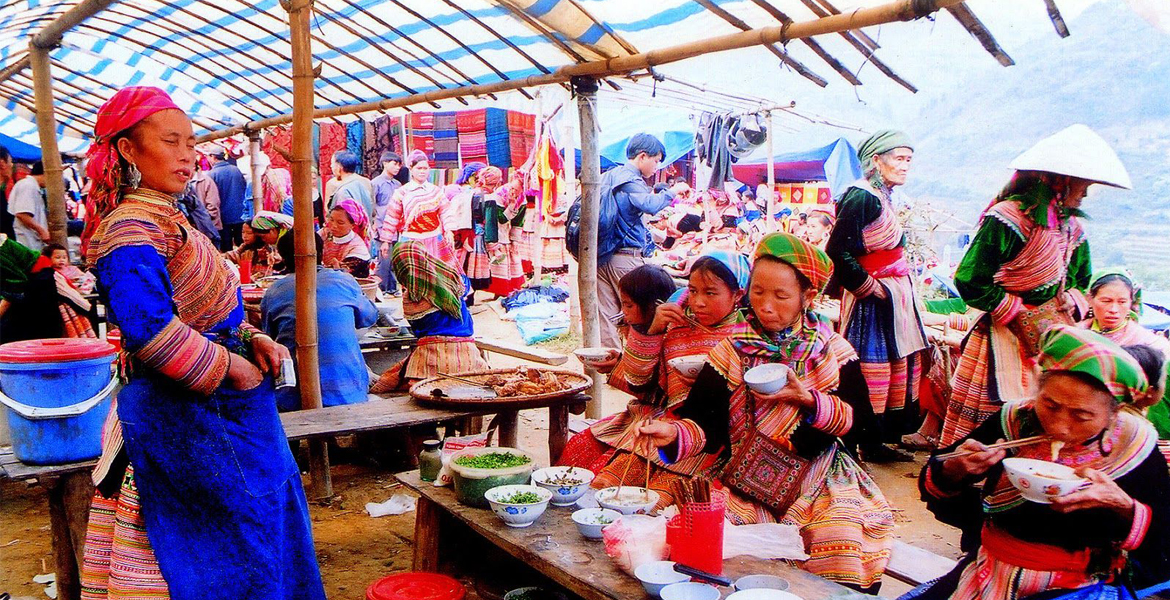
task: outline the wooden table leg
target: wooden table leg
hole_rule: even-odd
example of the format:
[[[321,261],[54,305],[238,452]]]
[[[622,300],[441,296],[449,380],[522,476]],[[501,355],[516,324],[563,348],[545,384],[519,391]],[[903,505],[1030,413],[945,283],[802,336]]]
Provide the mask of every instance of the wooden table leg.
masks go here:
[[[517,448],[517,431],[518,411],[507,411],[498,413],[496,420],[498,424],[498,442],[500,446],[508,447]]]
[[[548,440],[550,463],[554,465],[558,463],[564,451],[568,438],[568,429],[569,407],[564,404],[549,406],[549,427]]]
[[[420,496],[416,508],[416,520],[414,536],[414,550],[412,571],[437,572],[439,567],[441,530],[441,510],[438,504],[427,498]]]
[[[68,503],[69,496],[67,492],[70,486],[61,477],[41,478],[41,484],[46,488],[48,499],[50,519],[52,547],[54,558],[58,598],[65,600],[78,600],[80,596],[80,582],[78,556],[70,529],[70,517]]]
[[[309,498],[320,501],[327,500],[333,496],[328,450],[328,439],[308,439],[311,484]]]

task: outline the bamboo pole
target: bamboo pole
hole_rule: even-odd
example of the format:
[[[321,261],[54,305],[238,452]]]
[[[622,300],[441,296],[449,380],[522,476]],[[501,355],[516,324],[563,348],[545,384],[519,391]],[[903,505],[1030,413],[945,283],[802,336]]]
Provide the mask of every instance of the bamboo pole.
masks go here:
[[[774,124],[772,111],[768,110],[765,114],[767,119],[766,140],[767,164],[767,175],[766,179],[768,188],[768,197],[766,203],[768,231],[776,231],[775,216],[776,210],[775,201],[776,191],[775,193],[774,132]]]
[[[317,264],[312,197],[312,116],[314,96],[314,78],[309,31],[313,0],[282,0],[282,5],[289,13],[294,115],[291,148],[291,170],[294,201],[296,303],[296,331],[298,374],[303,409],[321,408],[322,404],[319,370],[317,307]],[[324,500],[332,495],[326,440],[310,440],[311,497]]]
[[[567,117],[568,109],[566,109],[566,118],[563,128],[564,173],[565,188],[562,192],[567,195],[567,206],[572,204],[576,197],[576,145],[573,121]],[[570,325],[571,331],[580,337],[582,333],[580,313],[579,291],[570,288]],[[572,98],[566,101],[571,102]]]
[[[48,213],[47,222],[52,242],[68,247],[66,221],[65,188],[63,177],[63,167],[57,141],[57,124],[55,116],[51,65],[48,49],[39,48],[30,40],[29,51],[33,77],[36,119],[43,162]]]
[[[251,172],[250,175],[252,187],[253,207],[253,215],[258,215],[263,209],[263,182],[262,180],[263,168],[260,164],[259,157],[261,153],[261,143],[259,131],[251,131],[248,133],[249,145],[249,164]]]
[[[577,76],[597,78],[628,73],[712,53],[776,43],[784,44],[790,41],[923,17],[942,9],[962,4],[963,0],[898,0],[891,3],[803,22],[749,30],[686,43],[628,56],[586,62],[563,66],[550,73],[505,81],[437,90],[382,100],[321,109],[314,112],[314,118],[327,118],[379,110],[385,110],[467,96],[479,96],[539,86],[564,83]],[[262,129],[291,122],[291,115],[280,115],[206,134],[199,138],[200,142],[228,137],[249,129]]]
[[[600,209],[600,152],[596,108],[596,95],[598,84],[596,79],[582,77],[573,80],[573,85],[577,98],[581,137],[582,162],[580,177],[582,192],[578,273],[578,288],[581,312],[583,344],[588,347],[597,347],[600,343],[600,329],[597,282],[597,246]],[[601,391],[603,383],[601,374],[587,366],[586,371],[591,375],[593,382],[591,397],[586,410],[587,417],[595,419],[602,417]]]

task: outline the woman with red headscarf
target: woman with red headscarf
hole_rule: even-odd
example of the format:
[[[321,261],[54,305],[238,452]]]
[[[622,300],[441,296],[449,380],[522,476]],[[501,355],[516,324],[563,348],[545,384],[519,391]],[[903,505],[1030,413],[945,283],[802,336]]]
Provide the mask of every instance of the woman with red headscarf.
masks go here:
[[[93,182],[87,259],[98,277],[100,293],[109,309],[109,321],[119,326],[132,373],[107,421],[103,452],[93,476],[97,489],[91,508],[82,572],[82,598],[205,598],[324,599],[324,592],[315,555],[303,486],[278,417],[270,374],[290,355],[285,348],[245,324],[237,277],[207,238],[188,223],[175,204],[193,173],[195,156],[192,122],[163,91],[149,86],[120,89],[99,111],[87,171]]]

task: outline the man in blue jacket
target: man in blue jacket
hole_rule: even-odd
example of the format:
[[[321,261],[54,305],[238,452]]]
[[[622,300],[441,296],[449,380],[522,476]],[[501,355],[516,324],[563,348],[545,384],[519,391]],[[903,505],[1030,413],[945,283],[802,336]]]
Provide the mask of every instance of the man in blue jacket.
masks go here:
[[[653,177],[665,155],[664,144],[651,134],[639,133],[631,138],[627,146],[627,162],[606,172],[602,177],[600,194],[603,202],[610,194],[616,203],[616,221],[611,229],[602,225],[598,238],[610,236],[608,244],[599,239],[599,248],[616,247],[610,256],[599,256],[597,278],[602,346],[622,348],[617,326],[622,317],[618,283],[623,275],[646,263],[644,259],[652,254],[654,247],[642,215],[655,215],[671,204],[675,194],[689,187],[683,182],[656,194],[646,181]]]
[[[247,183],[240,169],[233,163],[228,161],[226,151],[217,151],[210,156],[212,166],[207,175],[214,182],[220,197],[220,211],[223,228],[220,233],[220,249],[225,252],[231,250],[238,244],[242,243],[242,227],[245,220],[245,204],[247,200]]]

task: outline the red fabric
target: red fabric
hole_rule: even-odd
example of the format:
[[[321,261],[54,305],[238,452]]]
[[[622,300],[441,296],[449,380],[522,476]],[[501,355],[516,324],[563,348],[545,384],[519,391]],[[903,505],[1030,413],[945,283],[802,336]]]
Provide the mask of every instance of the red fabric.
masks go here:
[[[82,236],[83,246],[87,244],[101,219],[116,206],[121,187],[122,173],[118,154],[112,143],[113,138],[150,116],[163,110],[173,109],[180,110],[167,93],[159,88],[142,86],[123,88],[117,92],[99,108],[94,130],[94,139],[87,152],[87,174],[92,183],[86,207],[89,218]]]
[[[985,526],[982,531],[982,544],[987,553],[999,561],[1019,567],[1040,571],[1068,571],[1084,573],[1088,570],[1090,555],[1089,550],[1071,551],[1050,545],[1024,541],[991,526]]]
[[[287,169],[291,170],[291,164],[286,160],[285,155],[275,149],[279,148],[287,153],[291,150],[292,140],[291,128],[283,126],[278,126],[269,130],[268,134],[264,136],[262,143],[262,151],[271,158],[270,168],[276,168]]]
[[[923,413],[933,414],[941,418],[945,418],[946,407],[947,403],[942,391],[937,384],[927,377],[922,377],[920,384],[920,390],[919,399],[921,411]]]
[[[347,146],[346,126],[338,123],[321,123],[319,127],[319,146],[318,165],[321,181],[326,182],[334,177],[331,164],[333,156],[336,152],[346,150]]]
[[[566,445],[557,466],[569,466],[587,469],[595,473],[600,472],[608,463],[614,452],[613,448],[598,441],[588,428],[570,438]]]
[[[872,276],[878,278],[891,275],[898,276],[908,275],[908,265],[905,264],[903,247],[898,247],[893,249],[876,251],[857,257],[858,263]]]

